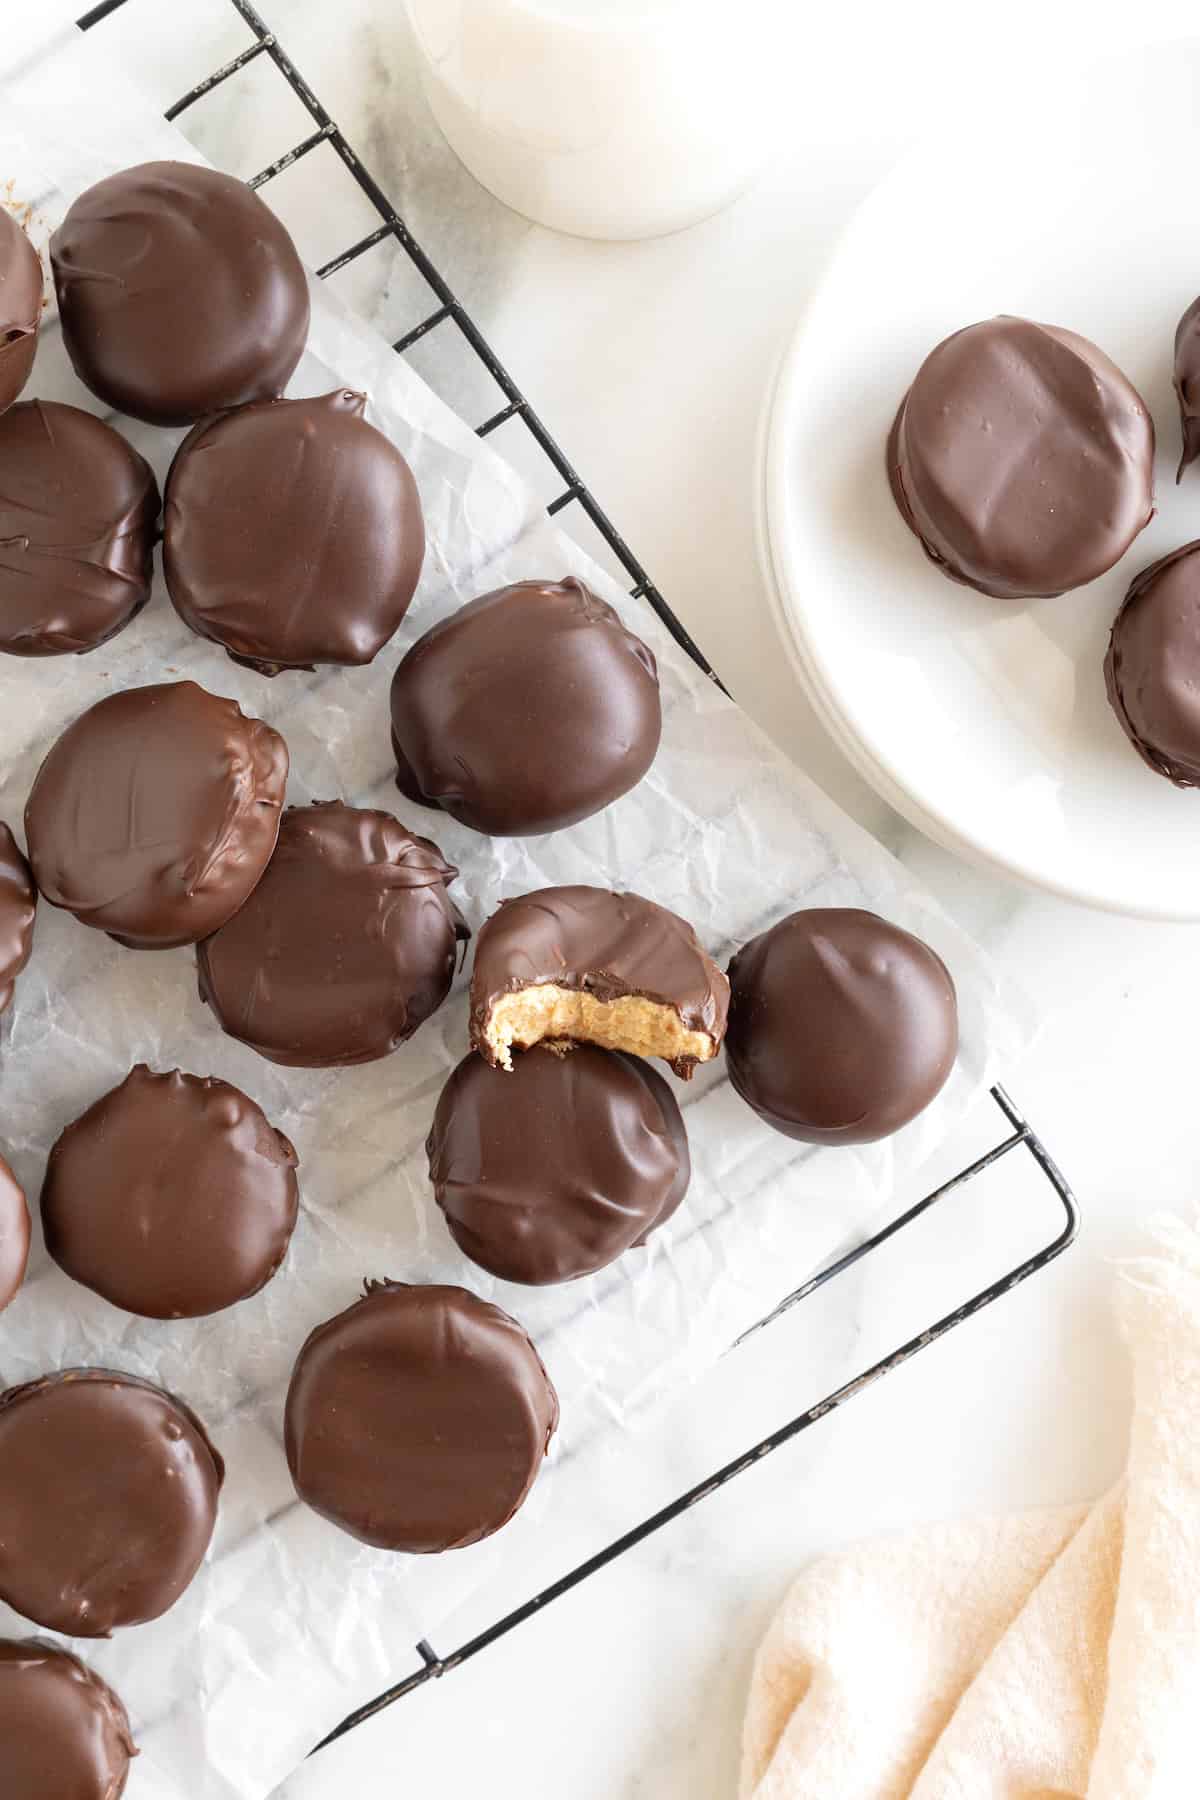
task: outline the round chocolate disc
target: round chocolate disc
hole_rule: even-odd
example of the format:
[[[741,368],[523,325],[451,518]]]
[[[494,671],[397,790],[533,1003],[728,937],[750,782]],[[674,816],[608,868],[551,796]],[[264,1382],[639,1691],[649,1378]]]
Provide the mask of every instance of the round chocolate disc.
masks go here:
[[[309,300],[305,273],[288,232],[270,208],[245,184],[211,168],[173,160],[139,165],[99,181],[75,200],[51,240],[50,253],[65,345],[79,379],[112,407],[153,424],[190,424],[214,412],[280,394],[302,355],[309,323]]]
[[[105,1369],[70,1369],[0,1393],[0,1598],[28,1619],[69,1636],[95,1637],[158,1617],[176,1602],[196,1574],[211,1539],[224,1466],[196,1416],[182,1403],[149,1382]]]
[[[922,364],[898,414],[888,446],[888,469],[897,505],[932,560],[948,575],[989,595],[1006,598],[1055,595],[1089,582],[1114,564],[1153,515],[1154,428],[1146,406],[1124,375],[1096,346],[1071,331],[1002,315],[959,331],[937,346]]]
[[[471,1260],[505,1280],[536,1285],[567,1281],[597,1271],[646,1238],[676,1210],[690,1182],[690,1159],[683,1121],[675,1097],[659,1073],[636,1057],[582,1045],[565,1052],[538,1047],[515,1059],[511,1076],[471,1053],[454,1069],[441,1093],[427,1145],[431,1183],[454,1240]]]
[[[532,1485],[558,1422],[558,1399],[528,1334],[509,1315],[458,1287],[367,1283],[365,1297],[312,1332],[297,1358],[285,1406],[285,1450],[297,1492],[314,1510],[363,1542],[386,1549],[431,1553],[475,1543],[503,1526],[521,1506]]]
[[[125,1707],[111,1688],[78,1657],[50,1643],[34,1640],[0,1640],[0,1769],[4,1800],[119,1800],[125,1789],[130,1763],[136,1752]]]
[[[1174,343],[1174,384],[1179,406],[1182,438],[1181,459],[1178,468],[1177,481],[1200,453],[1200,297],[1187,308],[1179,322]]]
[[[42,313],[44,284],[41,262],[28,237],[8,210],[0,204],[0,412],[12,405],[24,388],[34,362]]]
[[[27,1265],[30,1243],[30,1216],[24,1192],[6,1161],[0,1156],[0,1310],[4,1309],[13,1299],[23,1280]]]
[[[395,632],[408,609],[419,578],[426,541],[417,487],[407,462],[389,440],[363,418],[365,396],[341,389],[319,398],[260,402],[203,422],[190,433],[175,456],[166,488],[163,555],[166,585],[177,610],[192,630],[223,645],[233,658],[267,674],[321,664],[366,665]]]
[[[641,781],[655,757],[661,734],[661,701],[653,653],[625,627],[613,609],[574,577],[558,582],[523,582],[477,598],[429,629],[407,653],[395,673],[391,693],[392,734],[401,793],[416,803],[441,809],[474,830],[497,836],[523,836],[559,830],[600,811]]]
[[[131,688],[100,700],[64,731],[46,756],[35,779],[24,814],[29,855],[39,890],[48,901],[134,948],[164,948],[196,941],[219,927],[242,905],[264,872],[276,840],[288,769],[285,741],[264,722],[243,715],[236,703],[188,682]]]
[[[64,1130],[51,1150],[40,1202],[47,1249],[66,1273],[125,1310],[152,1318],[182,1318],[211,1314],[257,1293],[281,1265],[296,1221],[298,1200],[295,1151],[252,1100],[225,1081],[182,1073],[157,1074],[140,1064],[119,1084]]]
[[[233,919],[197,948],[200,995],[212,1008],[224,1030],[278,1064],[306,1067],[347,1066],[383,1057],[412,1035],[445,999],[453,977],[457,943],[470,935],[445,890],[457,872],[430,841],[413,835],[390,814],[327,801],[285,812],[276,851],[258,888]]]
[[[37,894],[29,864],[20,851],[9,827],[0,820],[0,1013],[4,1012],[12,1000],[16,979],[28,962],[31,953],[36,912]]]
[[[1182,787],[1200,787],[1200,542],[1186,544],[1140,572],[1132,582],[1113,627],[1104,666],[1109,700],[1128,738],[1151,769]]]
[[[791,914],[747,944],[730,964],[731,1003],[725,1051],[732,1086],[764,1121],[789,1137],[815,1143],[860,1144],[886,1137],[909,1122],[930,1103],[949,1076],[958,1050],[957,1006],[954,985],[941,959],[922,940],[869,912],[852,909],[808,909]]]
[[[149,600],[151,590],[152,556],[160,507],[158,489],[149,463],[108,424],[73,406],[36,400],[16,405],[0,417],[0,650],[16,655],[41,656],[91,651],[121,631]]]

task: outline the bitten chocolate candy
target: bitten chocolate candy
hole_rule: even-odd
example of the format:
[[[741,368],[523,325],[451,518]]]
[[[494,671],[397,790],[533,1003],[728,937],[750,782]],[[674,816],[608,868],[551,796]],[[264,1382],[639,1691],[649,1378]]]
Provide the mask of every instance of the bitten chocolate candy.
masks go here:
[[[454,1239],[468,1257],[502,1279],[531,1284],[563,1282],[592,1273],[645,1239],[677,1209],[690,1183],[690,1160],[682,1116],[669,1086],[653,1068],[635,1057],[581,1045],[564,1052],[540,1046],[518,1057],[509,1076],[473,1053],[461,1061],[442,1090],[427,1145],[431,1183]]]
[[[9,211],[0,204],[0,412],[12,405],[25,386],[34,362],[42,313],[44,283],[41,262],[28,237]]]
[[[31,953],[36,912],[37,894],[29,864],[20,851],[9,827],[0,820],[0,1013],[4,1012],[12,1000],[16,980],[28,961]]]
[[[470,934],[445,889],[457,873],[429,840],[415,836],[389,814],[328,801],[286,811],[275,853],[252,899],[223,927],[198,947],[199,992],[226,1031],[278,1064],[312,1067],[356,1064],[386,1055],[413,1034],[444,1000],[453,978],[457,944]]]
[[[24,1279],[30,1246],[30,1216],[24,1192],[6,1161],[0,1156],[0,1310],[4,1309],[14,1297]]]
[[[1154,428],[1145,404],[1119,369],[1094,344],[1070,331],[1004,315],[960,330],[935,348],[920,367],[898,414],[888,446],[888,469],[897,506],[931,558],[946,574],[989,595],[1010,598],[1055,595],[1089,582],[1115,564],[1153,515]]]
[[[1109,701],[1131,743],[1151,769],[1182,787],[1200,787],[1200,543],[1200,539],[1185,545],[1141,571],[1133,580],[1113,626],[1104,666]]]
[[[161,503],[151,465],[109,425],[76,407],[36,400],[15,405],[0,417],[0,651],[32,657],[91,651],[121,631],[147,603],[151,593],[152,555]]]
[[[63,732],[42,762],[24,813],[29,856],[40,893],[50,902],[134,948],[155,949],[190,943],[217,929],[243,904],[263,873],[275,844],[288,769],[284,739],[262,721],[244,715],[233,700],[216,696],[190,681],[128,689],[102,699]]]
[[[167,588],[178,612],[192,630],[223,645],[231,656],[267,675],[324,664],[368,664],[396,630],[412,601],[426,546],[420,501],[411,469],[392,443],[362,417],[366,397],[343,389],[316,399],[266,401],[237,409],[195,426],[174,457],[166,489],[163,558]]]
[[[186,425],[220,410],[280,394],[302,355],[309,322],[307,279],[289,234],[270,208],[245,184],[213,169],[191,163],[160,161],[139,165],[98,181],[75,200],[51,240],[50,254],[65,345],[78,377],[110,406],[156,425]]]
[[[175,1071],[159,1075],[141,1064],[63,1131],[51,1151],[40,1202],[47,1249],[68,1275],[130,1312],[154,1318],[182,1318],[211,1314],[257,1293],[276,1272],[286,1253],[298,1212],[297,1156],[292,1146],[250,1098],[226,1082]]]
[[[395,673],[391,693],[392,738],[398,765],[397,786],[413,802],[439,808],[470,828],[496,836],[522,836],[557,830],[583,820],[613,802],[642,779],[655,757],[661,734],[661,704],[655,659],[645,644],[624,627],[616,612],[574,577],[557,583],[527,581],[484,595],[433,626],[407,653]]]
[[[33,1640],[0,1640],[0,1770],[4,1800],[119,1800],[125,1789],[131,1760],[137,1754],[125,1708],[113,1690],[75,1655],[50,1643]]]
[[[888,1136],[913,1119],[938,1094],[953,1066],[959,1045],[955,986],[939,956],[917,937],[865,910],[813,908],[791,914],[747,944],[730,963],[731,1002],[725,1057],[733,1087],[766,1123],[790,1137],[811,1143],[860,1144]]]
[[[176,1602],[196,1574],[212,1536],[224,1466],[196,1416],[181,1402],[152,1384],[108,1369],[70,1369],[0,1393],[0,1598],[23,1616],[68,1636],[96,1637],[158,1617]]]
[[[712,1059],[721,1045],[728,1006],[728,981],[702,948],[691,925],[677,915],[640,896],[585,886],[548,888],[504,901],[479,933],[471,985],[471,1032],[473,1045],[496,1066],[511,1070],[513,1049],[525,1049],[542,1040],[584,1042],[668,1061],[681,1078],[689,1079],[697,1063]]]
[[[529,1336],[509,1315],[458,1287],[368,1283],[362,1299],[312,1332],[297,1359],[285,1406],[285,1450],[297,1492],[313,1509],[356,1538],[379,1548],[427,1553],[462,1547],[488,1536],[512,1518],[532,1486],[559,1418],[556,1394]]]

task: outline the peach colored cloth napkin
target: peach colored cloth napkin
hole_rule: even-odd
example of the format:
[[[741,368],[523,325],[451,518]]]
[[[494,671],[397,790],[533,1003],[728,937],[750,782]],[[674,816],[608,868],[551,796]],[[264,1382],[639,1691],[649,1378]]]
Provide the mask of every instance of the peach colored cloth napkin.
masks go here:
[[[1177,1220],[1157,1220],[1147,1253],[1117,1271],[1117,1310],[1133,1363],[1134,1407],[1127,1471],[1118,1486],[1094,1505],[932,1527],[832,1554],[807,1569],[792,1586],[756,1657],[744,1731],[740,1800],[1194,1800],[1200,1793],[1200,1233]]]

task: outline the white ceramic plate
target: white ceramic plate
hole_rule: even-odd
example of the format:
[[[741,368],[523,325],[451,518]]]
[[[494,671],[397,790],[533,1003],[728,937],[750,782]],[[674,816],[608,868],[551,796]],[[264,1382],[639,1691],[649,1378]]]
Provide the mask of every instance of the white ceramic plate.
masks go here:
[[[1102,665],[1111,621],[1135,572],[1200,531],[1200,468],[1175,487],[1180,432],[1171,381],[1174,326],[1200,288],[1200,41],[1147,47],[1118,60],[1082,64],[997,102],[981,98],[973,118],[950,124],[904,160],[864,204],[844,236],[781,367],[765,435],[763,524],[782,622],[804,685],[833,735],[867,779],[917,825],[949,848],[1068,897],[1107,909],[1163,919],[1200,920],[1200,792],[1180,792],[1141,764],[1106,703]],[[1158,432],[1157,515],[1113,572],[1075,593],[1013,609],[942,578],[898,517],[886,479],[883,445],[899,401],[923,356],[951,330],[1002,311],[1067,326],[1092,338],[1127,372],[1151,409]]]

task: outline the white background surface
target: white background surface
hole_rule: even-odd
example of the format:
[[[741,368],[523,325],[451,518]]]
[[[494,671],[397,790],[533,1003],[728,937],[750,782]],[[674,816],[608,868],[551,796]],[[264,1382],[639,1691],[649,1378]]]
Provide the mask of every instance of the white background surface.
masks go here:
[[[1058,1501],[1094,1494],[1119,1468],[1126,1412],[1123,1360],[1109,1316],[1107,1261],[1135,1242],[1137,1218],[1156,1205],[1191,1206],[1197,1165],[1193,1031],[1200,981],[1195,928],[1142,925],[1085,913],[963,869],[902,826],[847,768],[798,695],[768,612],[754,544],[754,440],[771,373],[839,228],[857,201],[919,128],[937,128],[948,89],[980,91],[979,130],[1019,129],[1020,108],[997,100],[1028,58],[1071,60],[1126,40],[1187,30],[1188,5],[1012,4],[1002,10],[937,2],[818,9],[778,0],[794,76],[778,153],[759,183],[727,213],[671,240],[617,247],[556,238],[498,209],[448,158],[422,108],[398,0],[260,0],[283,42],[428,245],[733,692],[832,793],[923,873],[944,900],[1032,988],[1046,1022],[1039,1047],[1008,1083],[1073,1180],[1086,1214],[1081,1243],[1059,1264],[777,1454],[472,1664],[411,1697],[312,1762],[280,1791],[289,1800],[410,1793],[715,1800],[734,1791],[741,1706],[753,1647],[792,1573],[813,1551],[862,1534],[972,1509]],[[828,1354],[821,1360],[782,1323],[737,1353],[681,1403],[580,1509],[580,1551],[591,1550],[960,1298],[1056,1220],[1026,1171],[991,1178],[844,1287],[817,1300]],[[220,0],[181,0],[166,30],[162,0],[128,0],[124,16],[102,28],[132,55],[163,105],[243,42]],[[246,176],[305,134],[295,110],[266,77],[219,101],[197,137],[217,160]],[[999,1133],[982,1117],[945,1151],[947,1171]],[[421,370],[456,381],[454,349],[428,344]],[[480,419],[496,404],[465,382],[460,401]],[[489,1620],[484,1608],[436,1647],[442,1652]],[[878,325],[887,333],[890,270],[879,270]],[[954,233],[931,195],[929,232]],[[525,1596],[525,1580],[496,1595],[494,1610]],[[398,298],[386,281],[374,299],[384,313]]]

